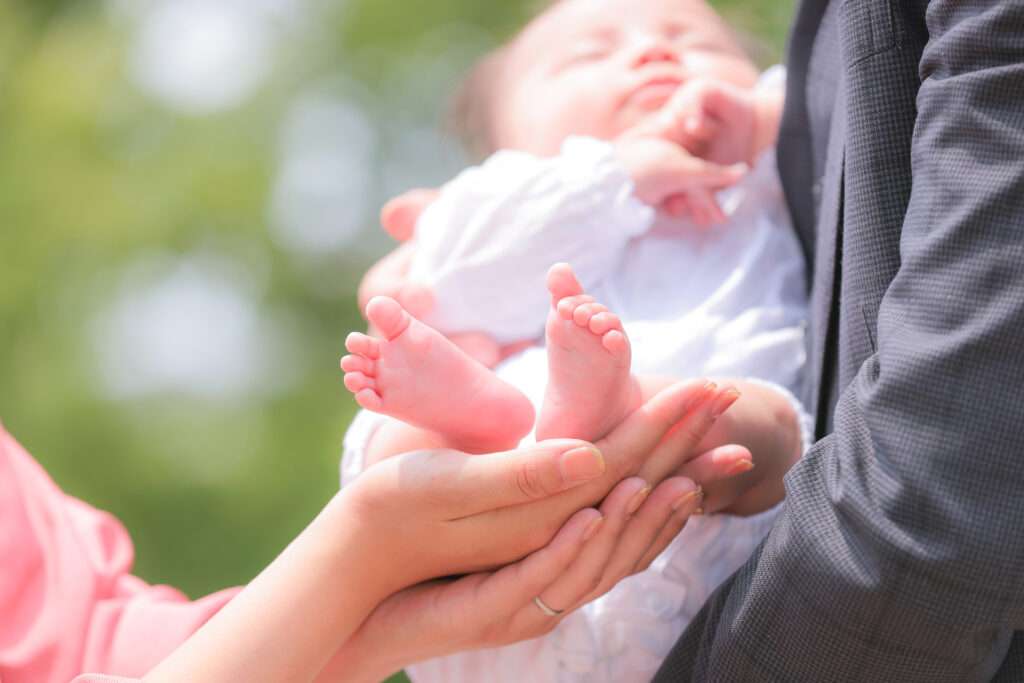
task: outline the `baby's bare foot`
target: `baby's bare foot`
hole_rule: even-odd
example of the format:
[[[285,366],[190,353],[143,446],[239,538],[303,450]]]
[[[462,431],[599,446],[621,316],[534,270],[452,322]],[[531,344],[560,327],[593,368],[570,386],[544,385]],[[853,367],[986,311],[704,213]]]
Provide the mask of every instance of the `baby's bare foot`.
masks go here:
[[[533,426],[534,410],[527,397],[468,356],[438,332],[409,315],[395,300],[385,297],[375,297],[366,306],[367,319],[385,336],[381,339],[354,332],[345,341],[350,355],[341,358],[345,384],[362,407],[437,433],[456,446],[469,450],[485,450],[492,446],[503,447],[517,443]]]
[[[585,293],[568,264],[557,264],[548,271],[547,284],[552,300],[546,330],[549,378],[536,429],[537,439],[565,437],[594,440],[602,437],[617,425],[631,410],[639,405],[640,395],[638,384],[630,372],[630,346],[619,319]]]

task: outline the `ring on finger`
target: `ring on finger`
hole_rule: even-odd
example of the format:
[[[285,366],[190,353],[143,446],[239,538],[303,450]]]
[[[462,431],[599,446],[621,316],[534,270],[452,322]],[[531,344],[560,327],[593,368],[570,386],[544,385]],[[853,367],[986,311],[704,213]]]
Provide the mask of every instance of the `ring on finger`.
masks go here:
[[[563,613],[565,610],[558,609],[554,609],[545,604],[542,600],[539,595],[534,597],[534,601],[538,608],[546,614],[550,616],[557,616]]]

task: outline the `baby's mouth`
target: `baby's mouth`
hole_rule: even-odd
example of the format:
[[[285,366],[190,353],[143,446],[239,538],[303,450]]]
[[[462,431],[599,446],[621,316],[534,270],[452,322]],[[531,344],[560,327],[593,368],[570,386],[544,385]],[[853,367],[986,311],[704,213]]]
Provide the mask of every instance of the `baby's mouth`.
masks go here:
[[[680,79],[669,77],[651,79],[644,83],[631,93],[628,100],[632,105],[645,110],[651,110],[659,108],[668,100],[681,84]]]

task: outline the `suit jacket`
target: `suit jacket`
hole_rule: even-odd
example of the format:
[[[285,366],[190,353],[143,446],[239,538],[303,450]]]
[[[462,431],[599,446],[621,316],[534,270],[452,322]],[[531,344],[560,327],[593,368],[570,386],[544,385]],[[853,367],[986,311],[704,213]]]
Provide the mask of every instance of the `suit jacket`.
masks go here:
[[[817,442],[786,477],[787,499],[775,526],[752,558],[713,595],[670,654],[655,680],[770,681],[1024,681],[1024,336],[1024,0],[803,0],[791,37],[789,83],[777,157],[794,221],[813,266],[808,405],[817,408]]]

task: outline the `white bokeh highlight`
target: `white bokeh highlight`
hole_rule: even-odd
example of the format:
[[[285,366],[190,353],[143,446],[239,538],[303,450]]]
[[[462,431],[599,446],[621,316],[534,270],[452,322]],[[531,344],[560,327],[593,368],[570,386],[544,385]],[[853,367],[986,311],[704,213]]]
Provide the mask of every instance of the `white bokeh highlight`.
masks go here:
[[[301,254],[323,254],[344,250],[357,238],[369,215],[373,211],[377,139],[377,131],[365,108],[340,96],[323,93],[309,93],[298,98],[289,109],[281,129],[280,160],[271,194],[269,210],[272,237],[283,249]]]
[[[131,56],[131,77],[137,87],[169,108],[196,115],[212,114],[238,106],[252,95],[269,74],[278,41],[278,33],[273,17],[261,3],[248,3],[241,0],[164,0],[152,3],[140,13]]]
[[[122,270],[112,298],[93,320],[93,338],[100,388],[109,398],[126,399],[165,394],[181,394],[210,398],[251,398],[284,390],[295,376],[296,368],[286,362],[297,355],[287,348],[289,333],[275,324],[274,317],[261,307],[263,286],[250,270],[222,256],[205,252],[181,257],[159,253],[139,256]]]

